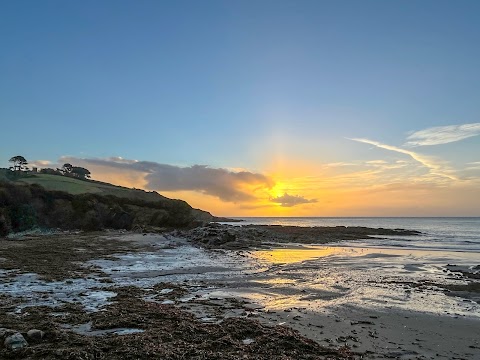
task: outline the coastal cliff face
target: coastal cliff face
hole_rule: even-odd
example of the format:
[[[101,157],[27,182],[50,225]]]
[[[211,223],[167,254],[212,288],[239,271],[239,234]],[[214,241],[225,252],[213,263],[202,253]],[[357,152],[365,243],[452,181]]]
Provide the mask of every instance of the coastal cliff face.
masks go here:
[[[214,216],[207,212],[192,208],[186,201],[169,199],[155,193],[156,197],[152,192],[149,200],[132,197],[123,197],[112,195],[104,195],[93,193],[75,194],[59,191],[47,190],[38,184],[34,184],[0,181],[0,236],[5,236],[9,233],[23,231],[39,227],[44,228],[57,228],[65,230],[79,229],[89,231],[101,230],[106,228],[131,230],[135,229],[178,228],[189,227],[200,221],[206,222],[215,220]]]

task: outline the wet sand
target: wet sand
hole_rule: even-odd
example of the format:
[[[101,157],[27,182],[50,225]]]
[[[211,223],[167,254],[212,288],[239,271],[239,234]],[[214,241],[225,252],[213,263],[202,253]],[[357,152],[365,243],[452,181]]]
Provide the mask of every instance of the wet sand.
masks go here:
[[[24,334],[31,328],[40,328],[47,335],[40,341],[32,341],[27,348],[16,352],[1,349],[0,358],[168,358],[295,359],[326,358],[473,359],[480,358],[478,331],[480,324],[475,276],[469,278],[471,268],[463,264],[449,267],[421,259],[405,265],[395,264],[396,254],[361,253],[351,254],[351,249],[329,247],[315,248],[277,244],[277,248],[259,251],[206,250],[172,234],[138,234],[116,233],[60,235],[0,242],[0,286],[1,300],[0,327],[12,328]],[[390,272],[381,261],[393,262]],[[444,308],[428,310],[428,303]],[[372,276],[383,269],[385,277]],[[394,276],[400,269],[405,273],[400,277]],[[454,296],[446,296],[447,292],[455,292]]]

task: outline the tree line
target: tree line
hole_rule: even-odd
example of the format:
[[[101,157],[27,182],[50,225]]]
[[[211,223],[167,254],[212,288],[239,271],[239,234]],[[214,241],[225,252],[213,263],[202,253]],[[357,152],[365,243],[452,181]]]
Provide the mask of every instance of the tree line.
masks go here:
[[[67,176],[80,179],[90,179],[91,175],[90,171],[86,168],[75,166],[69,163],[65,163],[61,168],[54,169],[50,168],[44,168],[39,170],[39,173],[55,175],[60,175]],[[14,156],[8,161],[13,164],[8,168],[15,173],[30,172],[30,169],[27,167],[28,163],[24,156],[16,155],[18,156]]]

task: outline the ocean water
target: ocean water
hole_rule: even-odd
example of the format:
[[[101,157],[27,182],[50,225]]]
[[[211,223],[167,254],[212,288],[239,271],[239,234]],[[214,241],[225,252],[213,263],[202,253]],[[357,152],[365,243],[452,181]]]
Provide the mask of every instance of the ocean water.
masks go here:
[[[480,218],[476,217],[440,218],[413,218],[395,217],[391,218],[367,217],[363,218],[301,217],[242,217],[243,222],[236,224],[241,225],[253,224],[258,225],[276,225],[309,227],[314,226],[359,226],[377,228],[402,229],[417,230],[423,234],[416,236],[382,236],[375,239],[356,241],[349,241],[342,244],[347,246],[370,247],[399,248],[405,248],[431,250],[478,253],[478,259],[480,263]]]
[[[311,244],[298,247],[282,247],[251,252],[251,257],[266,267],[255,282],[270,286],[267,291],[261,287],[253,298],[269,308],[304,307],[313,311],[321,311],[347,306],[385,310],[394,308],[440,315],[465,316],[480,319],[480,297],[475,293],[451,296],[443,291],[441,286],[451,284],[457,285],[466,284],[465,279],[449,270],[453,264],[463,269],[476,269],[480,264],[480,218],[270,218],[244,218],[240,224],[310,226],[360,226],[376,228],[407,229],[420,231],[421,235],[409,236],[380,236],[365,240],[343,241],[320,245]],[[423,284],[439,284],[429,288]],[[292,295],[292,289],[302,290]],[[256,293],[250,288],[250,294]]]

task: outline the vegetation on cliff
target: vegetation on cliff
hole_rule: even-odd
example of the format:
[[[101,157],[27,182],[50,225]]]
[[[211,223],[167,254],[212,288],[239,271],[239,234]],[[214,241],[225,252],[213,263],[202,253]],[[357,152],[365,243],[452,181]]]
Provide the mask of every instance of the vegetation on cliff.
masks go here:
[[[128,230],[138,227],[187,227],[195,220],[191,206],[182,200],[160,199],[155,202],[89,193],[75,195],[60,191],[49,191],[36,184],[20,184],[9,182],[0,182],[0,236],[4,236],[11,232],[18,232],[38,227],[57,228],[66,230],[79,229],[91,231],[107,228]]]
[[[167,198],[155,192],[127,188],[88,179],[84,176],[77,176],[70,173],[76,168],[68,165],[63,172],[54,174],[25,171],[24,165],[15,165],[10,169],[0,169],[0,236],[5,236],[10,233],[23,231],[35,228],[56,228],[66,230],[80,230],[93,231],[107,228],[128,230],[135,229],[179,228],[191,226],[197,221],[207,222],[217,219],[206,211],[194,209],[184,201]]]

